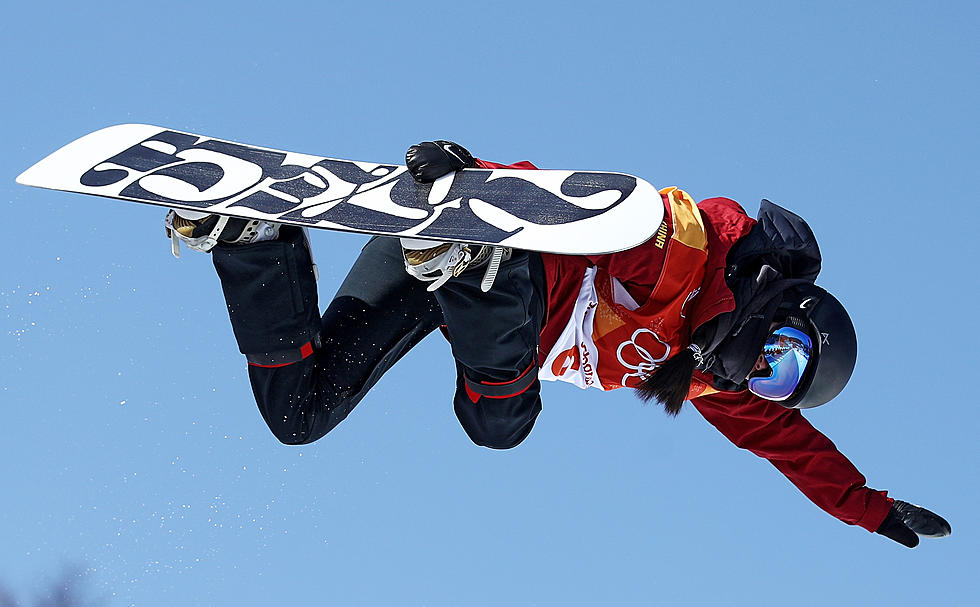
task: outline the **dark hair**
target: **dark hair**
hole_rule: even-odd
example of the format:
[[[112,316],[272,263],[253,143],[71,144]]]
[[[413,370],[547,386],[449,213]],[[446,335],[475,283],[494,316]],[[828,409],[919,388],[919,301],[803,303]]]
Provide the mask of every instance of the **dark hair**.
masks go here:
[[[677,415],[687,397],[697,364],[696,352],[690,348],[686,348],[669,359],[642,382],[636,390],[638,396],[642,401],[647,402],[654,399],[662,403],[667,414],[673,416]]]

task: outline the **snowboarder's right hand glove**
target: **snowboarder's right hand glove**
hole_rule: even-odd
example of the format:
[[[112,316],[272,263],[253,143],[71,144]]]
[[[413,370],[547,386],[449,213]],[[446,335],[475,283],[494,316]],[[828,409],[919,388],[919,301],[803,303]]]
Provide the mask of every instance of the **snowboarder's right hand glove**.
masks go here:
[[[466,168],[476,168],[476,162],[473,156],[464,148],[456,143],[443,140],[437,140],[432,142],[424,142],[410,147],[406,154],[406,164],[410,172],[416,181],[423,183],[429,183],[451,172]]]
[[[938,515],[924,508],[899,500],[895,500],[887,516],[876,532],[910,548],[917,546],[919,542],[919,536],[928,537],[942,537],[950,535],[951,528],[948,522]]]

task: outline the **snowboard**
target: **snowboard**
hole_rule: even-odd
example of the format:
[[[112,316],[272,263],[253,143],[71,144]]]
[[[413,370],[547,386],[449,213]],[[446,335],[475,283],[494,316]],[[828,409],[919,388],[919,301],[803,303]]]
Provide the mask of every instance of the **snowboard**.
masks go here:
[[[120,124],[89,133],[54,152],[16,177],[19,184],[163,206],[329,230],[491,245],[562,254],[600,254],[626,250],[644,242],[654,235],[663,220],[664,205],[656,188],[639,177],[613,172],[558,170],[465,169],[445,176],[428,185],[415,182],[405,166],[327,158],[236,143],[145,124]]]

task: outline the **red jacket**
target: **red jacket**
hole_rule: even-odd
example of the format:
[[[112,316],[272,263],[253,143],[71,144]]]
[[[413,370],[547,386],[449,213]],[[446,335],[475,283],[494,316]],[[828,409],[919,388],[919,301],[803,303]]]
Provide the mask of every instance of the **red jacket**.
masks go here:
[[[672,308],[667,333],[661,332],[663,359],[687,345],[693,329],[734,307],[734,297],[724,280],[727,252],[755,223],[736,202],[725,198],[706,199],[697,205],[705,239],[693,241],[674,232],[683,230],[673,218],[681,208],[664,193],[665,221],[655,238],[629,251],[599,256],[565,256],[542,254],[549,290],[548,316],[541,332],[540,358],[544,361],[568,322],[587,268],[595,267],[601,278],[595,282],[605,284],[605,275],[617,281],[640,307],[631,313],[613,303],[609,307],[627,321],[664,325],[664,318],[651,316],[648,301],[666,301]],[[697,410],[734,444],[767,459],[817,506],[844,522],[875,531],[886,517],[893,500],[883,491],[868,489],[865,478],[828,438],[812,426],[798,410],[791,410],[747,392],[719,392],[711,388],[711,378],[699,373],[692,384],[689,398]],[[478,160],[482,168],[537,168],[527,162],[507,166]],[[698,283],[682,303],[686,280]],[[662,286],[677,284],[676,292],[664,298]],[[625,376],[620,385],[630,385]],[[597,339],[596,347],[606,347]]]

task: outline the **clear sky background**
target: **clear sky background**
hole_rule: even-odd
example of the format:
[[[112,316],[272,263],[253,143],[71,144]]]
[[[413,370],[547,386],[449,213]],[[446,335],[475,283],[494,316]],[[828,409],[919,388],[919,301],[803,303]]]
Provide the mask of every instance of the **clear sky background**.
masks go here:
[[[978,5],[974,2],[535,2],[413,3],[11,3],[0,22],[0,208],[3,212],[0,282],[0,584],[26,606],[63,572],[93,604],[116,605],[860,605],[968,605],[977,600],[978,402],[975,391],[978,329]],[[849,388],[831,405],[806,413],[867,476],[869,485],[947,516],[954,535],[909,549],[825,515],[764,461],[729,444],[688,405],[676,420],[625,392],[608,394],[549,384],[544,388],[545,409],[528,441],[514,450],[498,453],[471,445],[452,414],[453,368],[447,343],[433,335],[398,365],[336,430],[314,445],[286,448],[273,439],[256,410],[209,258],[195,253],[173,260],[163,232],[163,209],[16,186],[13,177],[54,149],[92,130],[123,122],[145,122],[269,147],[358,160],[399,163],[409,144],[433,138],[456,139],[480,157],[509,163],[528,158],[544,168],[620,170],[688,190],[695,197],[732,196],[753,215],[765,196],[809,220],[825,255],[821,283],[845,301],[858,327],[861,357]],[[318,231],[313,236],[323,302],[329,299],[366,238]]]

